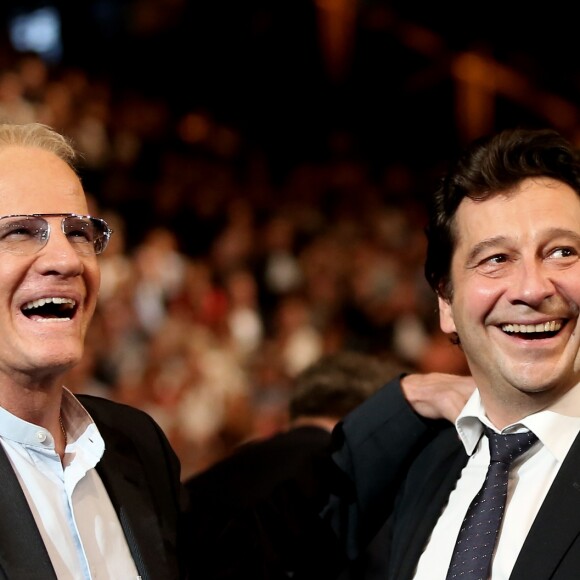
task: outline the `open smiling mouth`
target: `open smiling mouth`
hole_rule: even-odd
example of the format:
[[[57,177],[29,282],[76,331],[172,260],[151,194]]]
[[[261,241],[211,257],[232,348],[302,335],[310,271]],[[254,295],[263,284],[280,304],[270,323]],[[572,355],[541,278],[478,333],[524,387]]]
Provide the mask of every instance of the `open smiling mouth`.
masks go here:
[[[22,306],[22,313],[29,319],[37,321],[71,320],[76,311],[76,302],[70,298],[58,297],[47,297],[28,302]]]
[[[505,334],[516,335],[520,338],[528,340],[533,340],[549,338],[557,335],[565,324],[565,322],[561,320],[556,320],[538,324],[517,324],[511,323],[502,325],[501,329]]]

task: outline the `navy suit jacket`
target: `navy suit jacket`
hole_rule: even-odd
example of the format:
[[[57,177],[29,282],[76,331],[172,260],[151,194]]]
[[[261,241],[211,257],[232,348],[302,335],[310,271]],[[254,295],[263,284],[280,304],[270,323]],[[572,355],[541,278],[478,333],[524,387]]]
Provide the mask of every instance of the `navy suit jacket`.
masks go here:
[[[131,407],[88,395],[78,395],[79,399],[92,416],[105,442],[105,452],[97,466],[97,470],[107,490],[118,516],[139,574],[143,580],[169,580],[183,578],[181,526],[186,497],[180,482],[180,464],[159,426],[147,414]],[[56,580],[56,575],[24,494],[4,450],[0,445],[0,579],[21,580]]]
[[[453,426],[448,423],[424,421],[413,412],[402,396],[399,381],[393,381],[351,413],[334,431],[336,449],[332,458],[341,471],[341,485],[335,489],[323,515],[332,525],[349,557],[355,558],[387,517],[390,535],[384,546],[388,567],[388,580],[411,580],[419,558],[468,458]],[[580,435],[573,444],[542,505],[519,555],[511,575],[510,580],[574,580],[580,578]]]

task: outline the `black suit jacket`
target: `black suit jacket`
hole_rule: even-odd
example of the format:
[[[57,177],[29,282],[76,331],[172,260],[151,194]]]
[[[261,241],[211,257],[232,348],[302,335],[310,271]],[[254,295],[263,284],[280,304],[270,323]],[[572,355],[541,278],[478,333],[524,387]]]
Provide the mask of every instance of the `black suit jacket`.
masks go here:
[[[87,395],[78,395],[79,399],[92,416],[105,442],[105,452],[97,466],[97,470],[106,488],[117,513],[138,571],[143,580],[168,580],[186,577],[182,569],[182,514],[185,508],[186,497],[180,481],[180,464],[159,426],[146,414],[139,410],[104,399]],[[15,580],[45,580],[56,579],[49,557],[23,492],[4,450],[0,445],[0,478],[2,491],[0,495],[0,578]]]
[[[240,446],[232,455],[186,481],[191,504],[188,516],[188,557],[192,576],[207,580],[271,580],[290,577],[295,566],[309,568],[312,580],[321,578],[316,563],[311,566],[312,552],[317,553],[325,537],[336,545],[336,540],[326,532],[321,538],[317,532],[322,524],[317,514],[326,499],[324,477],[326,464],[330,458],[331,433],[318,427],[299,427],[272,437]]]
[[[205,580],[279,580],[287,578],[318,580],[337,577],[341,569],[340,580],[383,579],[382,557],[383,545],[378,536],[372,546],[348,566],[330,529],[319,517],[319,511],[328,499],[331,433],[316,426],[301,426],[265,439],[240,446],[231,456],[186,481],[191,503],[188,540],[191,574]]]
[[[349,415],[335,431],[336,449],[333,457],[343,476],[342,487],[335,489],[324,514],[341,539],[344,548],[351,558],[356,556],[386,516],[391,537],[385,543],[385,557],[388,562],[388,578],[392,580],[408,580],[412,578],[419,558],[468,458],[453,427],[448,424],[426,422],[414,414],[403,398],[399,383],[395,380]],[[526,539],[511,575],[510,580],[574,580],[580,577],[580,435],[574,443],[555,479]]]

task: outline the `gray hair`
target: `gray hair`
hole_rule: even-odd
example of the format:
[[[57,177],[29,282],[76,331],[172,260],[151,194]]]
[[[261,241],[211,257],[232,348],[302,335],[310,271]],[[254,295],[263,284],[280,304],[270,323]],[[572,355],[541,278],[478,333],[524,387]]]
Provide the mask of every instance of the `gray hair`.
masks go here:
[[[9,146],[20,146],[37,148],[45,150],[54,154],[64,161],[76,172],[76,168],[75,164],[78,159],[78,154],[73,145],[71,140],[45,124],[34,122],[23,124],[0,123],[0,149]]]

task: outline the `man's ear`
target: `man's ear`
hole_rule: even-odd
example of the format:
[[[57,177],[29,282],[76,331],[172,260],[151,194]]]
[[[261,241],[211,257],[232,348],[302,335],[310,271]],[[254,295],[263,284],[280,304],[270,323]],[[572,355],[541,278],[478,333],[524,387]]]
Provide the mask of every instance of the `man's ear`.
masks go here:
[[[457,333],[450,302],[444,299],[440,296],[438,296],[439,313],[440,325],[441,330],[446,334]]]

